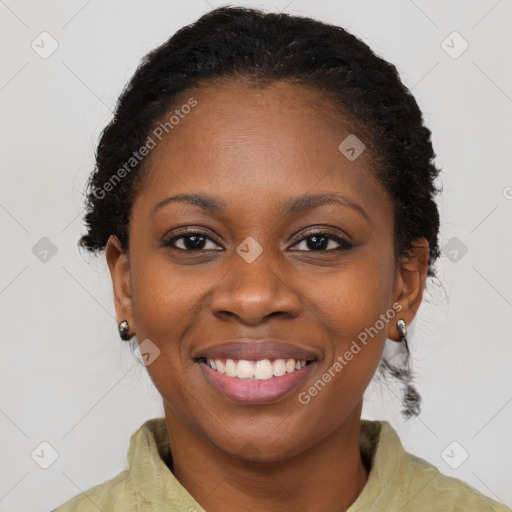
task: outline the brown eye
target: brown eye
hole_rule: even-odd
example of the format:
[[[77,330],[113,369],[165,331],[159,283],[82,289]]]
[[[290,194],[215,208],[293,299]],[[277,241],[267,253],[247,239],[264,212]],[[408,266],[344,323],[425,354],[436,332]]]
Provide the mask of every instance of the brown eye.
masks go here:
[[[302,249],[298,249],[299,251],[322,252],[337,250],[350,250],[354,245],[344,238],[325,231],[317,231],[315,232],[310,232],[297,243],[293,246],[302,246]]]
[[[189,231],[165,240],[162,244],[162,246],[184,251],[218,250],[218,245],[209,237],[203,233],[195,231]]]

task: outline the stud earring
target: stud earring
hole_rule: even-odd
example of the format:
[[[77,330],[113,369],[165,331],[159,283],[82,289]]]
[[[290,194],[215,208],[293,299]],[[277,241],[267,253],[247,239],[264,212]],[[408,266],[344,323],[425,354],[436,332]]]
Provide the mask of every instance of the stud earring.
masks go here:
[[[127,320],[124,320],[120,322],[118,326],[119,334],[122,340],[126,341],[130,340],[131,336],[129,334],[129,324]]]

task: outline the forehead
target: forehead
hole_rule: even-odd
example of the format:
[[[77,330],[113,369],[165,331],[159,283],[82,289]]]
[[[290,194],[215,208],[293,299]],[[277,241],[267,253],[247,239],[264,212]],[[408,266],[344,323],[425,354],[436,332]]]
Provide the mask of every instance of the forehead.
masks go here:
[[[386,194],[381,184],[375,180],[370,151],[365,151],[352,162],[340,151],[339,144],[349,136],[361,135],[353,122],[342,114],[338,106],[315,90],[287,82],[277,82],[264,86],[230,81],[204,85],[188,91],[175,102],[172,110],[159,120],[162,125],[174,115],[172,128],[159,139],[154,137],[156,144],[144,163],[147,173],[139,202],[150,200],[154,202],[168,195],[212,190],[226,198],[227,202],[246,202],[248,195],[268,203],[274,197],[284,201],[286,196],[309,192],[339,191],[366,204],[369,211],[378,209],[379,203],[389,211],[389,204],[385,205]],[[191,109],[182,107],[192,100],[198,103]]]

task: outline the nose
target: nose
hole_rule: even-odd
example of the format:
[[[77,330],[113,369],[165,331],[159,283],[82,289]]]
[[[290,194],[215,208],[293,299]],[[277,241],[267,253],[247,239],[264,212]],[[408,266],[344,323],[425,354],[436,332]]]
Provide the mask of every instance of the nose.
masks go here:
[[[248,263],[236,253],[230,270],[218,284],[213,294],[210,306],[213,314],[224,319],[235,318],[239,322],[249,326],[260,325],[267,317],[281,315],[287,318],[296,318],[300,313],[302,307],[300,297],[293,289],[293,285],[290,277],[277,262],[270,262],[265,250],[257,259]]]

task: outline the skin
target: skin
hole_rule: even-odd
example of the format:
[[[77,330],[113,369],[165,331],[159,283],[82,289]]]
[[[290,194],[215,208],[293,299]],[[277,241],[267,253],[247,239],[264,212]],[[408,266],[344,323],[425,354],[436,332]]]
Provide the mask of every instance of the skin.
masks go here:
[[[370,150],[350,162],[337,147],[355,128],[349,119],[334,115],[336,107],[311,90],[284,81],[256,89],[245,83],[229,82],[204,85],[187,94],[182,104],[192,95],[199,104],[154,148],[145,163],[149,172],[134,203],[130,223],[130,250],[125,253],[113,235],[106,246],[106,256],[111,274],[118,322],[126,318],[139,341],[150,339],[162,352],[146,369],[162,396],[173,457],[171,470],[184,487],[208,511],[346,510],[362,491],[368,477],[358,449],[362,396],[377,368],[387,337],[399,342],[396,320],[412,321],[421,302],[428,266],[428,241],[419,238],[409,258],[396,258],[393,247],[393,206],[385,189],[374,177]],[[241,405],[230,400],[205,379],[192,357],[200,349],[239,337],[279,339],[304,347],[318,354],[316,366],[300,389],[273,403],[261,405]],[[360,333],[395,304],[403,309],[306,405],[300,403],[297,395],[315,383],[350,346]],[[297,195],[338,192],[362,206],[368,218],[349,206],[330,204],[283,216],[282,203]],[[157,202],[177,193],[202,193],[216,196],[228,205],[225,212],[209,212],[189,203],[171,203],[152,214]],[[185,227],[197,229],[208,237],[200,250],[185,249],[183,237],[174,243],[183,251],[159,245]],[[308,230],[328,227],[333,235],[352,241],[353,247],[344,251],[333,237],[319,251],[308,245]],[[254,238],[264,251],[253,263],[247,263],[235,250],[248,235]]]

